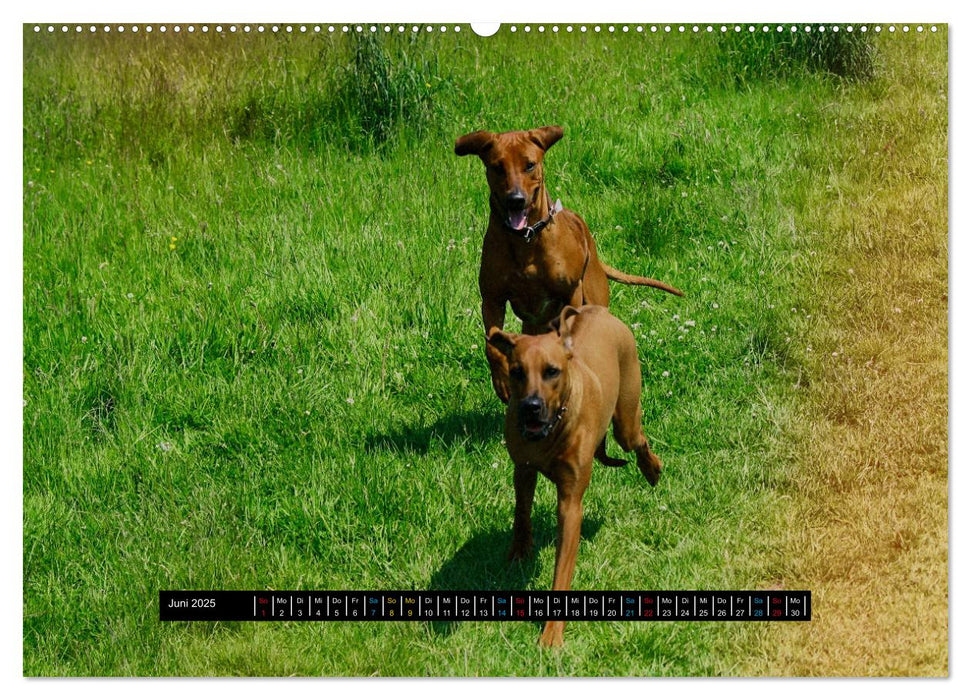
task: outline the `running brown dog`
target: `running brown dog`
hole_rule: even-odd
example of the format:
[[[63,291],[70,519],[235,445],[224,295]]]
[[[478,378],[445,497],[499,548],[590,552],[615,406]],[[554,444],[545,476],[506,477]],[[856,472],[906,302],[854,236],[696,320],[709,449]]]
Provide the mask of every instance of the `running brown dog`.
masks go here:
[[[457,138],[454,152],[460,156],[475,154],[484,162],[490,193],[490,218],[483,245],[479,278],[483,322],[487,337],[494,329],[503,330],[506,302],[523,322],[523,333],[532,335],[544,332],[565,306],[589,304],[608,306],[609,298],[608,278],[628,284],[652,286],[680,296],[682,292],[662,282],[621,272],[600,261],[592,235],[582,218],[550,200],[543,178],[543,159],[546,151],[562,137],[563,129],[558,126],[546,126],[537,129],[499,133],[478,131]],[[495,348],[487,343],[486,351],[495,392],[504,403],[509,400],[508,369],[505,359]]]
[[[517,560],[532,555],[533,544],[530,516],[538,472],[553,481],[557,490],[557,538],[553,590],[569,590],[573,576],[580,535],[583,495],[590,481],[594,457],[607,466],[619,466],[627,462],[606,456],[605,435],[612,422],[615,439],[625,452],[634,451],[640,471],[653,486],[659,479],[662,462],[651,450],[641,427],[641,370],[632,332],[602,306],[585,306],[580,309],[565,307],[554,324],[555,330],[542,335],[514,335],[496,329],[489,337],[488,344],[508,360],[511,395],[506,411],[505,434],[507,449],[513,461],[516,499],[510,560]],[[564,621],[547,621],[539,643],[550,646],[562,646]]]

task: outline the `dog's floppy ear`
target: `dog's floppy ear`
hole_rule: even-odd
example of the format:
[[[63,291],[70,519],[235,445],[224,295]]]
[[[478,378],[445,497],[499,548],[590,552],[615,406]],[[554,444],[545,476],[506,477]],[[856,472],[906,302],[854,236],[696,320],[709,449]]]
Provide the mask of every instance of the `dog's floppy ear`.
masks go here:
[[[498,350],[507,357],[510,357],[515,345],[515,336],[498,329],[494,329],[488,337],[487,342]]]
[[[550,322],[551,329],[556,331],[561,337],[566,334],[568,335],[571,324],[568,323],[568,320],[582,312],[578,308],[571,306],[567,306],[562,309],[560,314],[557,318]]]
[[[544,150],[548,150],[553,145],[563,136],[563,129],[559,126],[546,126],[530,130],[528,134],[530,139]]]
[[[572,324],[571,319],[580,314],[580,310],[572,306],[565,306],[558,318],[553,320],[550,325],[552,329],[556,331],[560,338],[564,348],[571,357],[572,355]]]
[[[457,156],[464,156],[472,154],[481,156],[486,151],[493,146],[494,140],[494,134],[487,131],[477,131],[461,136],[456,140],[454,149]]]

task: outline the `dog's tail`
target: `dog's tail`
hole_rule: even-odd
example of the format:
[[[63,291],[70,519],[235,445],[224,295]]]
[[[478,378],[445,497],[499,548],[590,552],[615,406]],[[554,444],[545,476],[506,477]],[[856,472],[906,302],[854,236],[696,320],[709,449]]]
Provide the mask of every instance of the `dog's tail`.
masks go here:
[[[607,455],[606,448],[606,438],[604,438],[595,452],[595,457],[600,463],[610,467],[619,467],[627,464],[627,460],[612,458]]]
[[[678,289],[663,282],[650,278],[640,276],[630,275],[615,269],[606,264],[601,261],[601,266],[609,279],[626,284],[653,287],[670,293],[679,296],[683,296],[683,292]]]

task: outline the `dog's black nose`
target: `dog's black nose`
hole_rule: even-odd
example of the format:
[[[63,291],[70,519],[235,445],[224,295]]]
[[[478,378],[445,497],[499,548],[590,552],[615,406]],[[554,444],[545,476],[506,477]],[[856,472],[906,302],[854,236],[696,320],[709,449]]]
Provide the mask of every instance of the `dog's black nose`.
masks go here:
[[[541,414],[543,407],[543,400],[538,396],[528,396],[520,403],[520,410],[524,416],[537,416]]]
[[[506,206],[509,211],[522,211],[526,206],[526,198],[523,192],[515,191],[508,195],[506,201]]]

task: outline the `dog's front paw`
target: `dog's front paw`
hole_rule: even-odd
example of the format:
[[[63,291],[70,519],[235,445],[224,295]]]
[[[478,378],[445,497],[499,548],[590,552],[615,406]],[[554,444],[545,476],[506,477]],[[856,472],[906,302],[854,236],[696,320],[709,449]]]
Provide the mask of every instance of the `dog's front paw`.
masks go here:
[[[510,562],[515,562],[524,560],[533,556],[533,542],[530,537],[529,539],[514,539],[509,551],[507,557]]]
[[[540,646],[549,647],[563,647],[563,635],[565,624],[563,621],[548,621],[545,625],[539,640]]]

